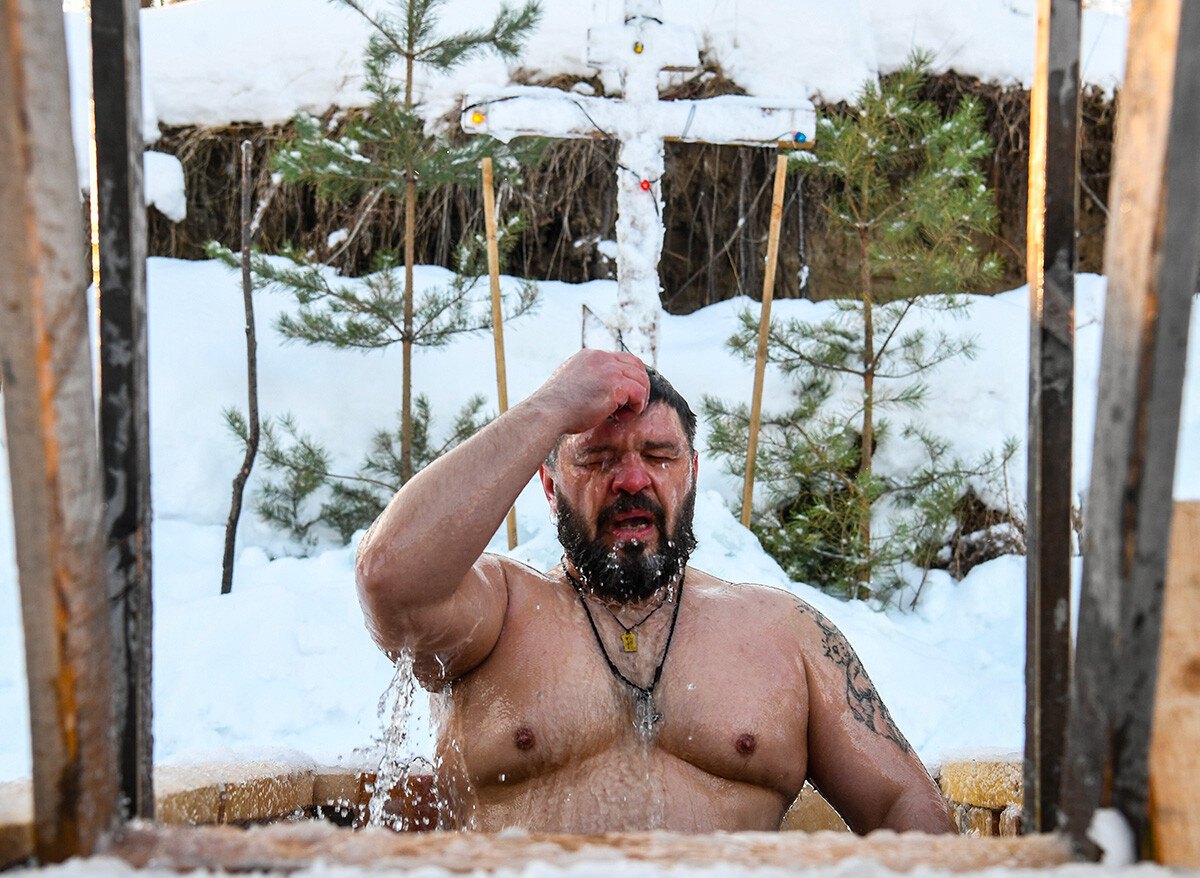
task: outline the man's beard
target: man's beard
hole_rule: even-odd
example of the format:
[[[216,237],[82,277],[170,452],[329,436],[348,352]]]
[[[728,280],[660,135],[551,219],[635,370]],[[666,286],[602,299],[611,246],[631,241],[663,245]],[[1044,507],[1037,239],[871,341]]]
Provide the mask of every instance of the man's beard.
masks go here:
[[[681,504],[673,533],[667,536],[664,509],[644,494],[623,495],[613,504],[601,512],[596,523],[596,535],[602,533],[615,516],[637,510],[650,513],[658,536],[658,549],[649,554],[644,543],[628,541],[611,548],[600,539],[589,537],[585,522],[561,494],[556,492],[558,536],[566,557],[575,567],[589,591],[598,596],[634,603],[651,596],[661,587],[675,580],[683,570],[696,544],[693,528],[696,487],[694,483]]]

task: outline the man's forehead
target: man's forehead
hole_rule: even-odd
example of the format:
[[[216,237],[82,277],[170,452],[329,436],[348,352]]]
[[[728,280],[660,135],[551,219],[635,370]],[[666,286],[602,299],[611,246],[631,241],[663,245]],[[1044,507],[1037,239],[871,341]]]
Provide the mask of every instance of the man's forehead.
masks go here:
[[[643,442],[676,444],[682,448],[687,446],[686,433],[678,414],[673,407],[663,401],[656,401],[635,417],[620,421],[610,418],[586,432],[565,437],[575,451],[596,447],[605,447],[621,442]]]

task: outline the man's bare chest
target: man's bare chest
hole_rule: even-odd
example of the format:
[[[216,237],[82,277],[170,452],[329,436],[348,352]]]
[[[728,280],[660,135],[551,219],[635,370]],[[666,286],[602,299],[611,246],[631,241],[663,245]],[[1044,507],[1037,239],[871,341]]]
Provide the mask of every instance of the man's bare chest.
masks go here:
[[[639,656],[624,654],[619,631],[608,625],[593,633],[569,607],[558,607],[540,617],[526,618],[505,633],[489,661],[452,687],[444,731],[449,747],[476,788],[520,783],[576,770],[588,762],[631,747],[649,748],[663,758],[677,760],[706,777],[771,789],[786,797],[801,788],[806,770],[807,695],[800,658],[773,648],[761,632],[741,631],[697,613],[681,616],[667,652],[661,630],[641,639]],[[647,708],[656,716],[652,731],[645,728]]]

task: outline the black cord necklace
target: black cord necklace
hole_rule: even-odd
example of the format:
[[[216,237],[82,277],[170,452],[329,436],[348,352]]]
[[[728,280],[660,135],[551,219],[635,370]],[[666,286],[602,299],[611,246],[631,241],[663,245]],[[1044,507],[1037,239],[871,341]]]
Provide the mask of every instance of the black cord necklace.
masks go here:
[[[652,742],[657,732],[657,726],[664,718],[654,704],[653,693],[661,677],[673,637],[682,600],[684,577],[681,572],[671,623],[662,656],[658,663],[650,686],[639,686],[623,674],[610,657],[599,634],[596,624],[584,596],[582,583],[568,571],[564,563],[564,572],[576,591],[586,615],[598,646],[614,676],[631,689],[635,700],[636,726],[640,734],[647,743]],[[662,607],[660,603],[646,618]]]
[[[629,653],[638,651],[638,643],[636,630],[660,609],[665,603],[670,592],[668,591],[653,609],[648,612],[642,619],[630,626],[626,626],[607,604],[601,601],[602,606],[623,630],[621,637],[623,651]]]

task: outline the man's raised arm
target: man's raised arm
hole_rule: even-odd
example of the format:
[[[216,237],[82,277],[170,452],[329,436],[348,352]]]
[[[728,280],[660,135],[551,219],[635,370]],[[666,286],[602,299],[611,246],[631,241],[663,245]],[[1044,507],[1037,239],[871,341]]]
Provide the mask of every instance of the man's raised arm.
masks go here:
[[[562,364],[538,390],[475,435],[413,477],[394,497],[360,542],[355,574],[367,627],[378,644],[392,655],[408,648],[427,669],[435,658],[445,680],[460,676],[487,658],[499,635],[508,603],[504,569],[499,559],[482,553],[511,506],[563,434],[586,431],[610,416],[619,419],[639,413],[645,406],[650,387],[643,363],[633,355],[584,349]]]

